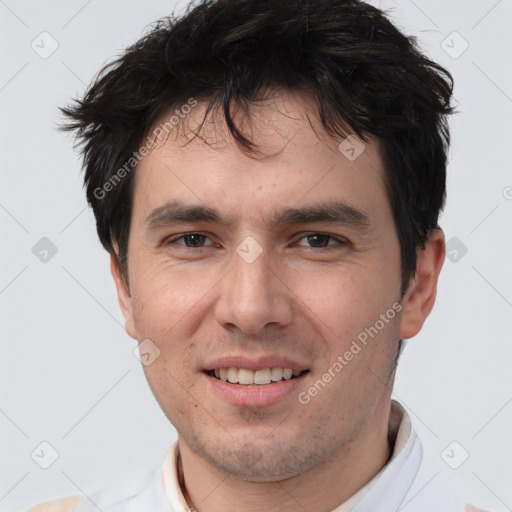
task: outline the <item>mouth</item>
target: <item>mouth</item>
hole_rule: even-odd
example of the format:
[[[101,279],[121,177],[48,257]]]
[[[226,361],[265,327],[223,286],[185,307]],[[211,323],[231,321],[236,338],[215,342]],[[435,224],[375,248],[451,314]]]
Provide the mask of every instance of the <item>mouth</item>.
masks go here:
[[[204,372],[209,376],[217,380],[238,386],[249,387],[257,387],[268,386],[282,382],[301,378],[305,374],[309,373],[308,369],[304,370],[276,367],[253,370],[244,368],[226,367],[207,370]]]

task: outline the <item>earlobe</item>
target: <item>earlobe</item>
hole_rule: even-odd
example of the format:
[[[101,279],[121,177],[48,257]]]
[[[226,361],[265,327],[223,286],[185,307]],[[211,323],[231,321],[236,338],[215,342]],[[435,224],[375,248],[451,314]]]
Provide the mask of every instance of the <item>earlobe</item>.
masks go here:
[[[119,304],[125,319],[125,328],[129,336],[135,339],[137,339],[133,314],[131,295],[127,286],[121,274],[116,254],[113,252],[110,253],[110,263],[111,271],[115,284],[117,292]]]
[[[416,273],[410,282],[406,293],[402,301],[403,309],[400,328],[400,336],[406,339],[415,336],[421,329],[426,319],[430,313],[434,305],[436,296],[438,279],[445,257],[445,242],[444,235],[441,229],[437,228],[431,231],[423,249],[418,247],[417,256]]]

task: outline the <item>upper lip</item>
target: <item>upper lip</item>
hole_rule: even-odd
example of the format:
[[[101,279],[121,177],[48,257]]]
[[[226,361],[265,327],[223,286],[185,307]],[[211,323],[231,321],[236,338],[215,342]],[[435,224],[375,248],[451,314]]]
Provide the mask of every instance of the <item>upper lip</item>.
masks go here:
[[[254,371],[269,368],[289,368],[293,370],[303,371],[309,369],[308,365],[284,356],[272,355],[263,355],[251,357],[239,355],[241,356],[225,356],[216,358],[206,363],[204,369],[208,371],[217,369],[234,367],[240,369],[246,369]]]

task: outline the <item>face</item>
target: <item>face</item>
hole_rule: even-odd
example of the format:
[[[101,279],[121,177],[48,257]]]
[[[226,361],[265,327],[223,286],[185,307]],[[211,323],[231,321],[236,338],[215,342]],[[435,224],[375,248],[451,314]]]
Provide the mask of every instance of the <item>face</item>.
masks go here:
[[[399,303],[401,279],[399,243],[384,183],[384,171],[377,142],[370,139],[359,157],[339,151],[338,142],[324,134],[314,115],[314,106],[302,97],[284,94],[252,109],[250,123],[239,118],[239,124],[267,158],[252,158],[242,153],[218,118],[203,126],[202,138],[192,139],[190,131],[202,121],[205,106],[199,103],[188,116],[185,127],[153,149],[137,168],[128,251],[129,293],[122,285],[114,262],[113,269],[129,335],[148,345],[157,357],[144,368],[150,386],[164,413],[177,429],[181,443],[217,469],[252,481],[272,481],[299,475],[349,448],[351,444],[374,419],[375,411],[389,399],[396,352],[406,312]]]

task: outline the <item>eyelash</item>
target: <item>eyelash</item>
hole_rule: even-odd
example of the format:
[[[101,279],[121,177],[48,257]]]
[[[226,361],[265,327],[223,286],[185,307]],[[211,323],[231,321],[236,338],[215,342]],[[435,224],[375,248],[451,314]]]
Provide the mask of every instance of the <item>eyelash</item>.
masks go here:
[[[296,243],[306,238],[317,235],[327,237],[331,240],[335,240],[337,243],[327,245],[323,247],[302,246],[314,251],[320,251],[324,252],[332,250],[341,246],[345,246],[349,244],[348,240],[327,233],[317,232],[311,232],[302,235],[295,243]],[[163,245],[166,246],[173,244],[180,240],[183,240],[187,237],[195,235],[209,239],[208,236],[201,233],[194,232],[190,232],[170,238],[164,241]],[[193,247],[188,247],[184,244],[176,244],[187,250],[196,251],[198,249],[203,249],[206,247],[210,247],[216,245],[213,241],[212,244],[207,246]]]
[[[317,236],[328,237],[329,241],[333,240],[337,243],[328,244],[324,247],[314,247],[306,246],[310,249],[315,250],[320,250],[325,252],[327,250],[333,250],[340,247],[340,246],[344,246],[348,245],[348,241],[346,239],[332,235],[327,233],[317,232],[311,232],[301,236],[296,243],[301,240],[313,236]]]

